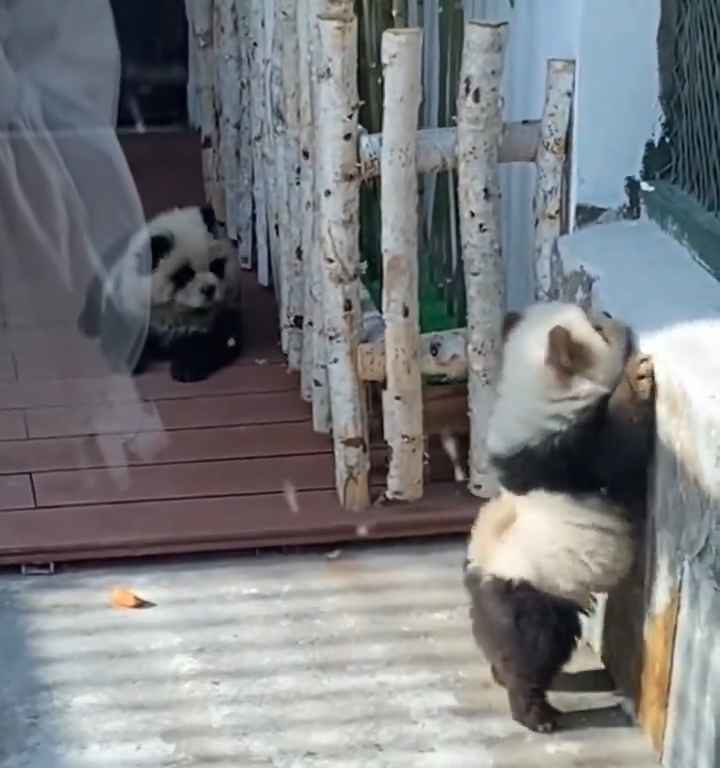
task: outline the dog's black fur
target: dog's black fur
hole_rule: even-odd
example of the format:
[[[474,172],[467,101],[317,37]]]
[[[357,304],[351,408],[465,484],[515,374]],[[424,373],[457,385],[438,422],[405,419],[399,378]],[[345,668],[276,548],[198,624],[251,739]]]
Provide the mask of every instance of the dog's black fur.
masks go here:
[[[465,585],[471,596],[470,614],[474,637],[490,662],[494,680],[507,689],[512,717],[533,730],[550,731],[558,712],[546,701],[546,692],[558,671],[570,660],[581,634],[578,604],[548,595],[523,582],[515,584],[507,580],[496,578],[484,579],[477,571],[465,571]]]
[[[627,360],[623,377],[614,391],[570,430],[504,458],[490,457],[504,487],[517,495],[538,489],[577,495],[602,495],[626,508],[641,524],[647,488],[647,469],[651,459],[654,442],[654,382],[645,357],[634,355]],[[475,639],[490,662],[495,680],[506,688],[513,718],[532,730],[547,733],[555,729],[558,712],[547,702],[546,693],[553,679],[572,656],[581,634],[580,615],[585,610],[577,603],[550,595],[525,582],[514,583],[500,578],[485,578],[477,569],[470,570],[465,562],[465,585],[471,597],[470,611]]]
[[[572,427],[507,456],[490,455],[491,461],[498,474],[500,484],[512,493],[523,494],[536,489],[570,494],[605,493],[611,501],[622,504],[646,495],[647,473],[637,469],[648,466],[653,444],[654,410],[652,398],[642,398],[637,391],[638,368],[644,357],[634,354],[628,360],[623,378],[611,395],[602,399]]]
[[[204,380],[214,373],[236,360],[241,353],[243,340],[243,326],[241,314],[238,310],[229,308],[218,311],[205,331],[184,334],[168,344],[159,344],[152,334],[148,335],[139,359],[133,370],[136,375],[144,371],[151,360],[170,360],[170,370],[172,378],[177,381],[186,383]]]

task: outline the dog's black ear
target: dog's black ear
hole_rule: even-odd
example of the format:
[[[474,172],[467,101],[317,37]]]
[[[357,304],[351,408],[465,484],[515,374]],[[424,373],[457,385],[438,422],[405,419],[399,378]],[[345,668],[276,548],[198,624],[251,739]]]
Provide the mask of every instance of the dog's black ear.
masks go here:
[[[502,340],[505,341],[515,326],[519,323],[522,318],[522,313],[514,311],[508,311],[503,319],[502,332]]]
[[[175,242],[174,237],[169,233],[165,234],[156,234],[152,236],[150,240],[151,260],[151,270],[154,271],[157,267],[160,261],[168,255],[174,246]]]
[[[200,209],[203,220],[208,231],[214,235],[217,222],[214,210],[211,204],[206,204]]]

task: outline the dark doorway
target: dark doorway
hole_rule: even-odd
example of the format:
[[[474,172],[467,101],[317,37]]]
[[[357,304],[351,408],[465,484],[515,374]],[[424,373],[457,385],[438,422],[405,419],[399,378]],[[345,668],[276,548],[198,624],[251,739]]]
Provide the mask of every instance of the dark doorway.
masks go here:
[[[139,130],[186,126],[188,118],[187,103],[188,59],[188,28],[184,0],[111,0],[122,57],[122,76],[118,123],[119,128]]]

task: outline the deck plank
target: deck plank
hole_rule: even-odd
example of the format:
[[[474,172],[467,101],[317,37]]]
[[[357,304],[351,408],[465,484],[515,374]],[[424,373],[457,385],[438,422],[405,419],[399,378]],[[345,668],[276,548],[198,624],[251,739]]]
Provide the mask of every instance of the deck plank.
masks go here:
[[[231,366],[220,371],[205,381],[188,384],[173,381],[165,371],[155,371],[136,377],[121,375],[68,379],[40,379],[28,381],[0,381],[0,402],[4,409],[12,409],[114,402],[130,402],[140,399],[185,399],[200,396],[293,391],[298,392],[299,378],[297,374],[278,371],[278,366],[264,365]]]
[[[149,402],[115,403],[104,406],[81,406],[65,408],[39,408],[26,411],[28,434],[30,438],[64,437],[81,435],[143,432],[195,428],[233,426],[308,420],[310,407],[300,399],[296,392],[277,393],[215,397]]]
[[[333,487],[333,472],[332,455],[322,454],[162,465],[137,466],[41,473],[34,474],[33,479],[38,506],[63,506],[112,503],[127,501],[158,500],[274,492],[283,490],[283,482],[290,481],[297,489],[325,489]]]
[[[125,557],[131,555],[230,550],[292,544],[342,543],[363,540],[468,532],[477,512],[478,501],[454,484],[433,484],[420,502],[373,507],[360,514],[340,509],[334,490],[298,492],[299,513],[290,510],[282,493],[154,502],[143,502],[6,512],[0,516],[0,564],[25,562],[30,554],[34,560],[64,561],[99,557]],[[57,525],[63,519],[72,519],[73,525]],[[38,541],[38,529],[43,531],[42,540]]]
[[[0,510],[27,509],[35,507],[35,503],[30,475],[26,474],[19,474],[17,475],[8,475],[0,477]]]
[[[171,431],[128,434],[89,435],[77,437],[0,442],[0,474],[38,472],[109,467],[291,455],[330,452],[332,447],[329,437],[313,433],[308,422],[303,422]]]
[[[0,411],[0,440],[21,440],[27,437],[27,432],[25,423],[24,414],[20,411]]]

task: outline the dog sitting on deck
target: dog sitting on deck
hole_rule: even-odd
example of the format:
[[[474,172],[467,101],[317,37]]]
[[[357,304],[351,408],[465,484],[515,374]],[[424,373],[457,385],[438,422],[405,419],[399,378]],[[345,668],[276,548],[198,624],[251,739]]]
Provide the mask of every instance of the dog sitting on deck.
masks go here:
[[[240,296],[239,266],[231,243],[214,237],[215,219],[211,208],[187,207],[167,211],[150,220],[141,230],[112,250],[117,252],[104,279],[97,277],[90,284],[78,323],[81,330],[90,337],[102,336],[101,329],[129,322],[142,323],[149,312],[148,334],[134,371],[140,373],[153,358],[171,360],[171,376],[177,381],[190,382],[204,379],[240,356],[242,341],[242,318]]]

